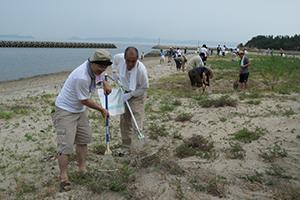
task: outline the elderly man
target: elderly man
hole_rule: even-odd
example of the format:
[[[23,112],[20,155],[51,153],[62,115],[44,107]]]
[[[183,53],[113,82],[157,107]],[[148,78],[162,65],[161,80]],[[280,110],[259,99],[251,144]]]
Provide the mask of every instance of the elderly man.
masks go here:
[[[57,139],[58,143],[57,148],[61,182],[60,187],[62,191],[69,190],[72,188],[69,180],[68,181],[67,169],[69,157],[74,151],[73,145],[76,144],[76,154],[78,161],[79,171],[84,175],[88,173],[86,168],[87,144],[92,143],[92,133],[88,122],[86,106],[93,109],[100,111],[105,120],[109,116],[109,112],[104,108],[98,105],[90,99],[91,93],[95,92],[96,85],[103,85],[105,93],[111,93],[111,88],[106,81],[101,78],[101,75],[112,62],[110,61],[112,57],[108,52],[102,49],[98,49],[91,57],[78,67],[72,71],[64,84],[62,89],[57,98],[55,103],[56,107],[52,110],[51,115],[57,134]]]
[[[143,63],[138,60],[138,50],[134,47],[129,47],[125,50],[125,54],[116,54],[114,57],[114,64],[112,65],[113,75],[114,80],[118,82],[120,80],[122,86],[125,91],[123,98],[124,101],[128,101],[129,104],[137,123],[138,127],[142,130],[143,124],[144,113],[146,98],[146,92],[149,88],[148,76],[146,68]],[[125,113],[120,117],[120,124],[122,139],[122,143],[123,151],[120,155],[128,154],[139,155],[140,152],[144,150],[143,145],[139,145],[138,137],[138,133],[136,127],[134,127],[131,115],[126,105]],[[120,76],[117,74],[118,68]]]

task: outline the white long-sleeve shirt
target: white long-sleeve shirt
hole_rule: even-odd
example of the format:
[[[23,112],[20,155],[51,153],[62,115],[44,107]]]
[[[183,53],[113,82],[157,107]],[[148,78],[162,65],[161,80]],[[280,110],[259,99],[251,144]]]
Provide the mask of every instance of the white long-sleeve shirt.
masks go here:
[[[136,73],[135,80],[130,80],[132,70],[128,71],[125,60],[124,55],[124,53],[119,53],[121,54],[116,54],[113,58],[112,71],[115,72],[121,71],[123,67],[126,67],[126,73],[125,77],[119,76],[122,84],[125,90],[129,92],[135,97],[137,97],[145,93],[149,88],[149,84],[147,72],[146,68],[143,63],[138,60],[136,65],[137,69]],[[133,91],[129,89],[130,83],[130,81],[135,81],[136,83],[135,90]]]

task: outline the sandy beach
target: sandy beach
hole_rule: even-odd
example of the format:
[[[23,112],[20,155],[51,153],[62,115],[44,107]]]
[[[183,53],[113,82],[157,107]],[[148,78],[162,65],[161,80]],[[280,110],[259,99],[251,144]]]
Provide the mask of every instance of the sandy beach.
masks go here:
[[[265,85],[259,80],[249,79],[249,91],[243,92],[233,90],[232,85],[235,80],[211,79],[211,86],[207,88],[207,94],[210,99],[217,99],[227,94],[232,99],[237,101],[237,105],[233,107],[229,106],[204,108],[199,103],[197,90],[193,96],[181,95],[176,99],[167,95],[159,96],[155,95],[155,89],[166,88],[170,90],[174,88],[185,88],[188,95],[190,88],[187,72],[176,72],[175,65],[171,66],[166,62],[159,65],[159,57],[153,58],[146,57],[142,61],[147,67],[151,91],[148,92],[147,105],[150,109],[146,109],[143,132],[146,136],[152,151],[156,153],[154,162],[135,167],[127,166],[134,171],[134,180],[128,183],[127,193],[106,190],[99,193],[92,191],[83,184],[75,184],[70,192],[59,193],[59,171],[56,155],[56,134],[50,116],[50,110],[55,100],[70,72],[40,76],[21,80],[0,83],[0,95],[2,115],[0,119],[0,142],[1,146],[0,171],[0,199],[61,199],[214,199],[286,199],[290,199],[288,195],[292,193],[299,197],[300,177],[300,106],[300,94],[261,93],[257,98],[251,98],[251,89],[255,87],[259,89],[266,89]],[[89,109],[90,121],[93,132],[94,142],[89,146],[88,159],[87,163],[90,169],[96,169],[100,167],[103,156],[95,153],[95,143],[104,145],[105,127],[101,114]],[[213,144],[213,149],[204,156],[195,156],[180,158],[176,156],[177,147],[189,142],[191,138],[201,136],[207,141]],[[111,145],[117,150],[120,143],[119,116],[110,118],[110,129],[112,133]],[[260,138],[244,142],[235,138],[235,134],[246,129],[256,134]],[[165,83],[159,82],[160,78],[165,78],[184,75],[187,79],[179,84],[171,82]],[[165,101],[174,102],[178,100],[181,104],[168,112],[163,112],[161,106]],[[154,125],[168,133],[155,139],[149,138]],[[78,169],[76,160],[72,159],[70,163],[69,169],[73,181]],[[183,113],[193,116],[188,121],[176,121],[176,117]],[[95,102],[101,103],[96,93],[92,98]],[[115,157],[116,161],[122,163],[126,158]],[[111,76],[111,66],[105,72]],[[191,58],[197,54],[188,54],[187,59]],[[117,87],[110,79],[108,84]],[[179,170],[175,171],[174,166],[178,166]],[[233,154],[238,149],[240,154]],[[213,69],[221,73],[220,69]],[[249,103],[251,100],[258,103]]]

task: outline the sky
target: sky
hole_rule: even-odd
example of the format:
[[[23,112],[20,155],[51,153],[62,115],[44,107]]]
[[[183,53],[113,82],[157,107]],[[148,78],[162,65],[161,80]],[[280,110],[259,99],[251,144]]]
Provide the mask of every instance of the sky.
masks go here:
[[[32,36],[37,40],[51,39],[64,40],[71,37],[87,38],[98,37],[127,37],[131,38],[136,37],[140,37],[159,40],[163,45],[163,41],[167,39],[184,41],[187,40],[210,41],[243,43],[244,44],[252,38],[258,35],[273,35],[292,36],[300,33],[299,18],[300,20],[300,0],[226,0],[147,0],[38,0],[0,0],[0,35],[15,34],[23,36]]]

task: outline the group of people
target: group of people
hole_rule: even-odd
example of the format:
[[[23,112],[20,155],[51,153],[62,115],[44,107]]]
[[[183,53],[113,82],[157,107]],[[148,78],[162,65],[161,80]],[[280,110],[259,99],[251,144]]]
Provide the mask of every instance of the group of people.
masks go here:
[[[109,111],[90,99],[91,95],[95,92],[96,86],[103,86],[104,93],[108,95],[112,92],[111,86],[105,81],[101,75],[106,70],[108,66],[112,65],[113,73],[113,77],[115,81],[120,81],[124,90],[123,100],[128,102],[134,115],[139,128],[142,128],[143,124],[144,111],[146,99],[146,92],[149,88],[149,82],[146,68],[143,63],[138,60],[138,50],[134,47],[127,47],[124,54],[116,54],[112,62],[112,56],[106,50],[98,49],[94,54],[75,69],[71,73],[64,84],[55,102],[55,107],[51,112],[51,118],[56,129],[58,146],[57,144],[58,161],[60,172],[60,187],[62,191],[70,190],[72,186],[68,178],[67,169],[70,155],[74,152],[74,144],[76,145],[75,150],[79,168],[79,172],[82,173],[83,177],[89,173],[86,167],[87,149],[87,145],[92,142],[92,135],[88,120],[88,115],[86,107],[99,111],[102,115],[105,121],[110,117]],[[120,116],[120,125],[122,140],[122,145],[125,150],[130,151],[135,150],[135,155],[144,149],[138,146],[138,134],[136,128],[133,127],[132,118],[127,106],[125,107],[125,113]],[[119,69],[119,75],[116,73]]]
[[[146,99],[146,92],[149,88],[148,74],[145,66],[142,62],[138,60],[139,56],[138,49],[134,47],[130,46],[122,53],[114,55],[113,62],[112,57],[106,50],[98,49],[94,54],[75,69],[71,73],[64,84],[55,102],[55,107],[50,114],[57,133],[57,145],[58,161],[60,172],[60,186],[61,190],[71,190],[71,184],[68,178],[67,169],[70,155],[74,152],[74,144],[76,145],[75,149],[79,170],[84,175],[89,173],[86,167],[87,149],[87,145],[92,142],[92,135],[88,120],[88,115],[86,107],[99,111],[102,115],[105,121],[110,117],[108,110],[102,107],[95,102],[91,100],[91,94],[95,93],[96,86],[103,86],[104,94],[109,95],[112,91],[111,86],[101,76],[108,66],[112,65],[113,78],[116,82],[120,83],[124,90],[123,101],[128,102],[135,118],[139,128],[143,128],[143,122]],[[199,54],[191,59],[187,64],[188,75],[191,83],[191,93],[195,90],[195,86],[199,88],[199,93],[204,93],[206,86],[210,86],[210,79],[213,78],[213,72],[209,67],[205,67],[205,62],[210,54],[205,50],[207,45],[203,45]],[[125,113],[120,116],[120,124],[123,152],[126,151],[132,154],[138,154],[145,149],[139,145],[138,137],[138,133],[132,122],[132,117],[127,106],[125,106]],[[238,55],[240,56],[240,69],[239,73],[241,85],[241,90],[243,86],[247,89],[247,82],[249,74],[249,67],[250,63],[249,59],[244,56],[244,52],[240,51]],[[177,48],[177,55],[174,59],[177,65],[187,62],[178,58],[184,58]]]

